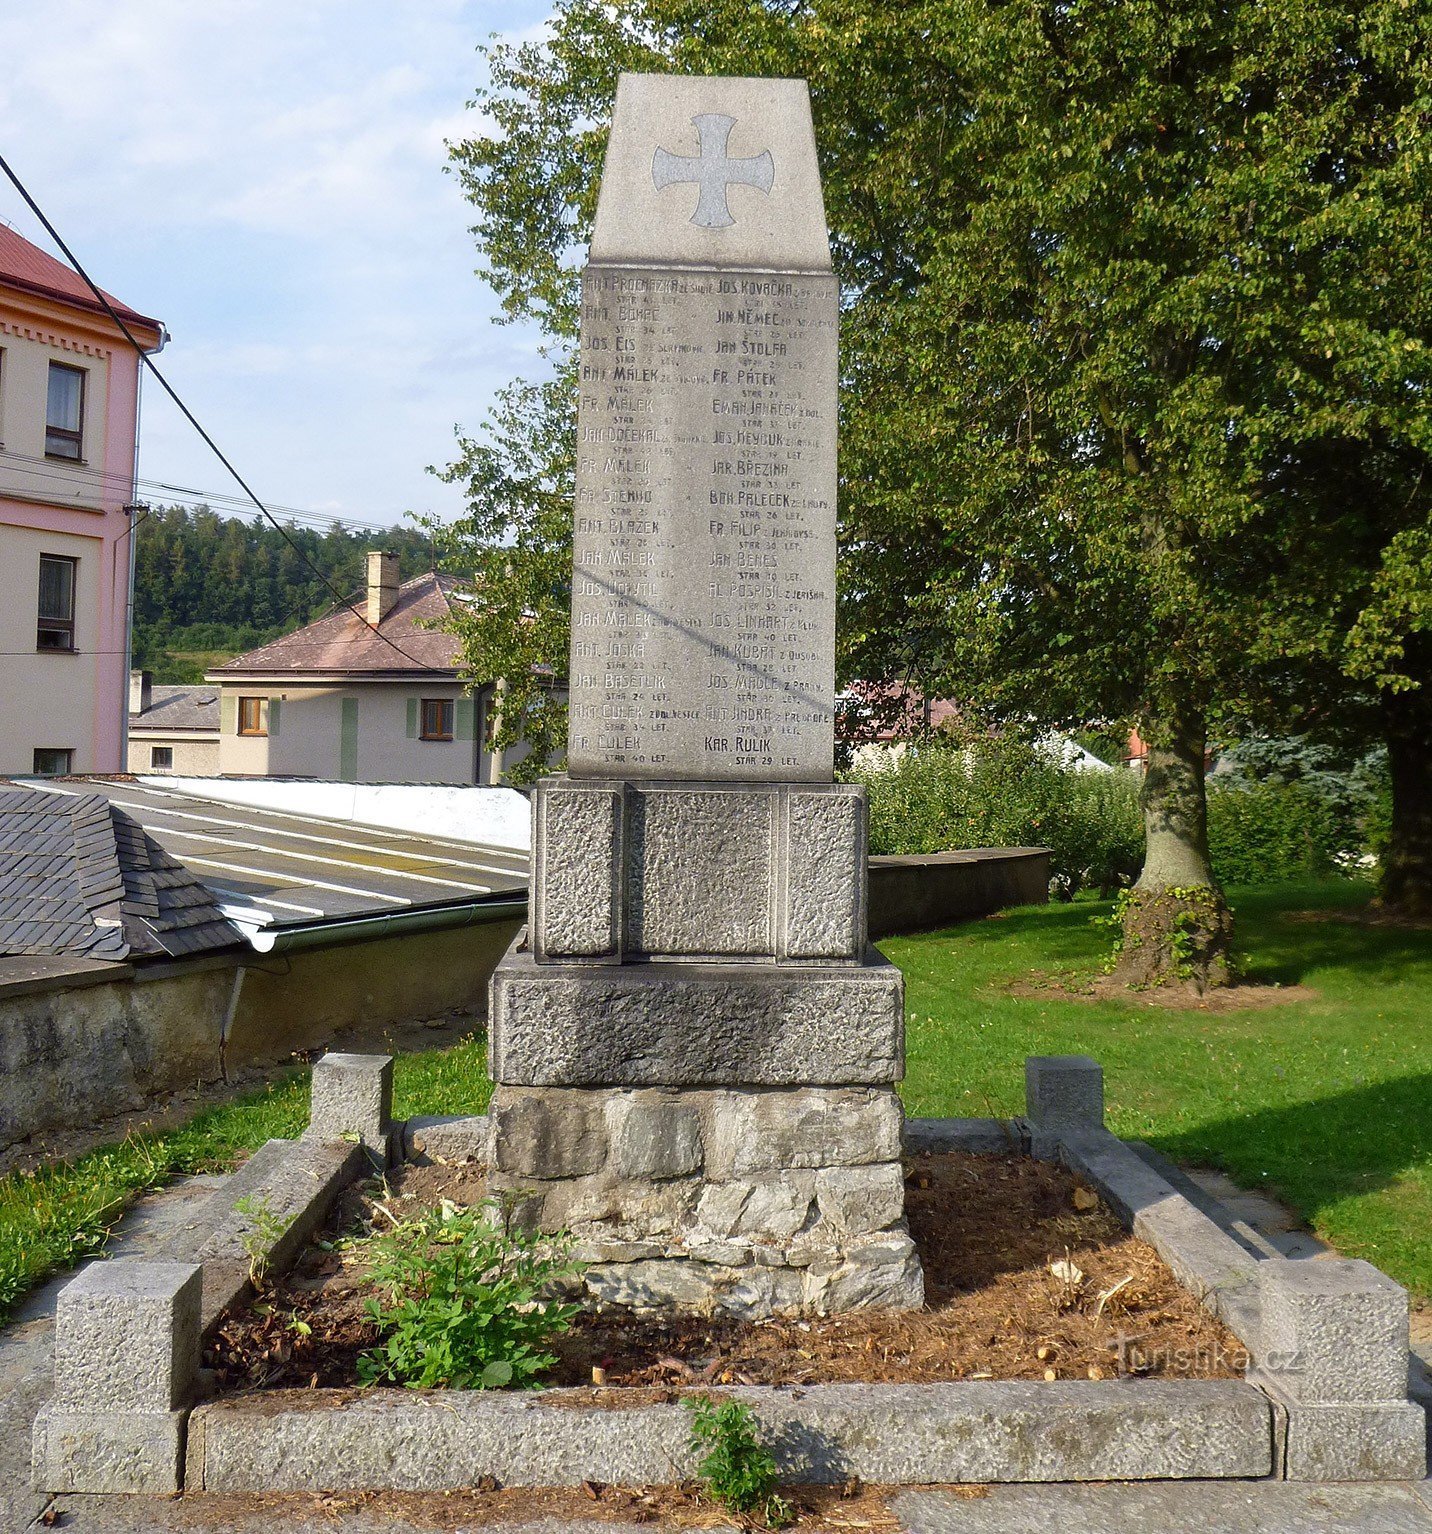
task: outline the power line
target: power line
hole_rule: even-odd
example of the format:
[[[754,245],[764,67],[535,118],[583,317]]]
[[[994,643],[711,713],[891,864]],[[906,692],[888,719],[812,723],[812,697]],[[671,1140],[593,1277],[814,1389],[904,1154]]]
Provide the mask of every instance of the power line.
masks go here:
[[[412,664],[422,667],[425,663],[410,655],[368,620],[367,616],[347,600],[342,593],[312,561],[260,499],[169,382],[152,358],[140,345],[109,299],[93,280],[4,157],[0,154],[0,168],[134,350],[142,366],[147,368],[176,406],[259,511],[280,534],[296,554],[332,594],[337,604],[348,609],[380,640]]]

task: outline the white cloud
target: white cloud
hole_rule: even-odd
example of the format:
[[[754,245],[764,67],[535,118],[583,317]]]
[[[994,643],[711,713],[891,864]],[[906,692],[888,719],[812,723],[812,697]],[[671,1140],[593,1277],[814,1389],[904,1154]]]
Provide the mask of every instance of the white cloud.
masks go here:
[[[0,137],[9,159],[99,281],[130,303],[164,317],[175,337],[160,364],[220,442],[277,500],[361,516],[390,515],[410,504],[456,511],[462,497],[423,472],[451,456],[453,421],[475,428],[497,387],[537,364],[534,336],[489,325],[497,304],[474,274],[471,216],[452,177],[443,176],[444,143],[482,131],[483,119],[465,108],[480,74],[476,46],[497,29],[519,43],[542,35],[546,0],[304,0],[47,0],[43,7],[2,0],[6,63],[0,82]],[[155,388],[147,391],[142,472],[148,477],[226,489],[223,472]],[[8,188],[0,188],[0,216],[44,244],[34,221]]]

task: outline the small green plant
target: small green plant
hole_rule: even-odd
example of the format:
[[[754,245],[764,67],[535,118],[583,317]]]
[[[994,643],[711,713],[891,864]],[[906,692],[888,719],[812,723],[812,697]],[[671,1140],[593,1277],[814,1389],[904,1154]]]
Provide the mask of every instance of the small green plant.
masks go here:
[[[411,1387],[497,1388],[530,1385],[557,1361],[545,1344],[566,1329],[579,1307],[545,1297],[555,1282],[576,1272],[567,1240],[533,1234],[513,1223],[511,1205],[489,1200],[463,1210],[448,1202],[371,1239],[370,1282],[379,1293],[364,1306],[383,1340],[359,1360],[359,1376],[365,1384],[389,1382]]]
[[[267,1277],[272,1249],[293,1224],[297,1214],[282,1216],[271,1205],[265,1194],[258,1197],[246,1196],[235,1201],[233,1209],[251,1222],[240,1238],[249,1261],[249,1277],[255,1288],[261,1288]]]
[[[775,1493],[777,1470],[773,1454],[760,1442],[758,1421],[749,1407],[735,1400],[714,1401],[708,1396],[687,1397],[683,1403],[692,1415],[692,1448],[706,1451],[697,1472],[713,1499],[733,1512],[749,1514],[759,1510],[768,1528],[782,1528],[792,1520],[792,1507]]]

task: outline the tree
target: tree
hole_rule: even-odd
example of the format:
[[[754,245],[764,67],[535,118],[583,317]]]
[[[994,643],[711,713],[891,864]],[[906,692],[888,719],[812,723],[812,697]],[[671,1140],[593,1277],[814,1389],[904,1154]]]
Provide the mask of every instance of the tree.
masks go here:
[[[1339,593],[1339,619],[1368,628],[1354,595],[1402,531],[1380,522],[1359,553],[1316,536],[1330,512],[1304,469],[1331,441],[1355,456],[1378,443],[1425,453],[1426,346],[1384,286],[1395,260],[1374,255],[1379,233],[1426,217],[1421,123],[1430,86],[1421,10],[1390,0],[1354,7],[1317,0],[1009,4],[1007,0],[764,0],[565,0],[544,42],[489,50],[492,84],[477,95],[497,131],[452,148],[487,271],[510,315],[536,317],[552,340],[558,372],[531,430],[538,443],[563,443],[572,403],[560,384],[575,330],[575,274],[587,234],[615,78],[621,68],[804,76],[811,82],[833,248],[842,284],[842,674],[908,682],[1002,716],[1061,726],[1130,715],[1151,747],[1143,791],[1148,855],[1126,917],[1125,968],[1131,979],[1224,979],[1231,922],[1208,862],[1203,768],[1210,727],[1269,710],[1286,657],[1310,642],[1306,589]],[[529,527],[556,481],[535,459],[504,473],[506,421],[485,458],[469,444],[462,465],[477,498],[498,484]],[[523,581],[526,554],[476,511],[466,533]],[[548,518],[531,573],[538,589],[559,576],[561,527]],[[1383,614],[1426,612],[1418,564],[1401,560],[1407,597],[1381,601]],[[537,645],[549,666],[563,664],[556,623]],[[1415,496],[1401,516],[1414,531],[1427,509]],[[1427,696],[1410,672],[1402,693]]]

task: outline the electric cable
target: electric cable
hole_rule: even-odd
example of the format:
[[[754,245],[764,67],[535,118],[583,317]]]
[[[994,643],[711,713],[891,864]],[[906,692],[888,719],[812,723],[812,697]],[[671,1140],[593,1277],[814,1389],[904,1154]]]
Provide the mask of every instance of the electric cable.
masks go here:
[[[313,562],[261,500],[172,386],[149,354],[140,345],[108,297],[96,284],[1,153],[0,167],[37,219],[134,350],[142,366],[147,368],[183,415],[258,510],[280,534],[299,558],[333,595],[336,605],[347,608],[384,643],[413,665],[427,670],[426,664],[409,654],[389,636],[382,633],[356,605],[352,604]]]

